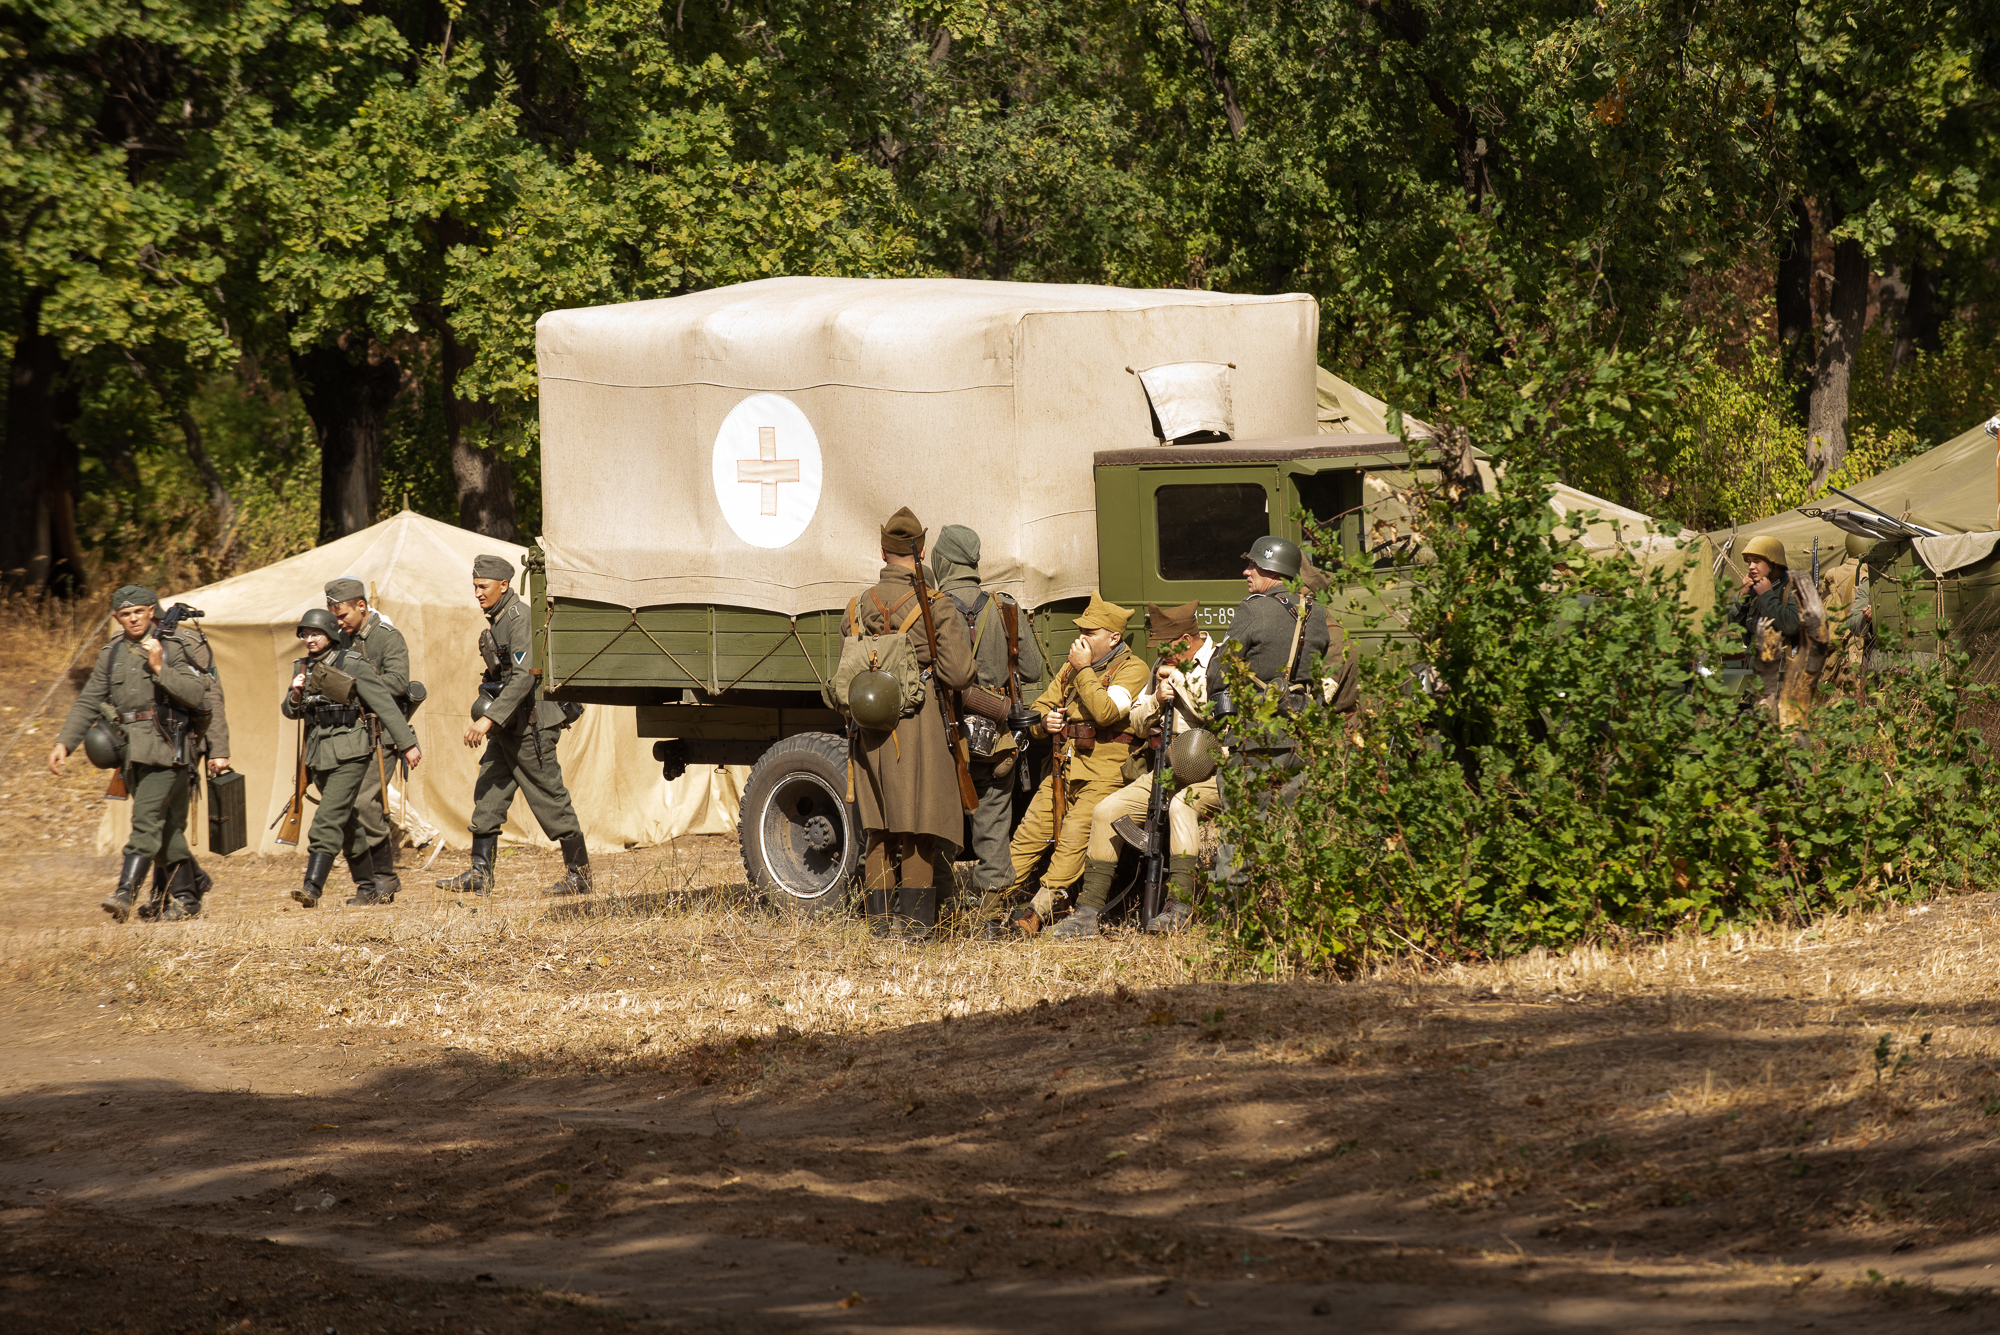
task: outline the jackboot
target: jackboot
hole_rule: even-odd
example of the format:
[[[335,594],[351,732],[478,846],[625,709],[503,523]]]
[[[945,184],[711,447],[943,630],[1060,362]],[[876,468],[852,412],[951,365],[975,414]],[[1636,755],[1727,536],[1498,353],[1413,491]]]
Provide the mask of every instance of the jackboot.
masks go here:
[[[592,878],[584,837],[580,834],[563,836],[559,841],[565,866],[564,878],[549,887],[547,893],[556,896],[588,894],[592,888]]]
[[[1079,906],[1075,911],[1047,933],[1052,939],[1065,944],[1075,943],[1099,935],[1099,911],[1096,907]]]
[[[355,885],[355,893],[344,902],[349,906],[370,906],[378,903],[374,881],[374,866],[371,850],[358,856],[349,855],[346,859],[348,869]]]
[[[291,896],[304,907],[310,909],[316,907],[321,897],[322,891],[334,861],[334,853],[313,851],[308,854],[301,888],[292,891]]]
[[[165,889],[165,903],[160,912],[160,920],[169,922],[193,919],[201,915],[202,903],[196,868],[190,858],[169,866]]]
[[[370,851],[374,874],[374,892],[378,903],[391,904],[401,889],[400,879],[395,870],[396,862],[396,850],[392,838],[375,845]]]
[[[498,839],[498,833],[484,835],[474,832],[470,857],[471,865],[469,870],[455,877],[437,880],[434,884],[437,888],[455,891],[466,891],[483,896],[491,893],[494,883],[493,868]]]
[[[168,867],[162,862],[156,860],[151,869],[150,892],[145,902],[136,908],[135,915],[140,921],[155,921],[161,919],[169,902],[168,879]]]
[[[128,854],[124,857],[117,887],[101,903],[102,909],[120,924],[129,919],[139,892],[145,880],[148,868],[153,860],[151,856],[142,854]]]

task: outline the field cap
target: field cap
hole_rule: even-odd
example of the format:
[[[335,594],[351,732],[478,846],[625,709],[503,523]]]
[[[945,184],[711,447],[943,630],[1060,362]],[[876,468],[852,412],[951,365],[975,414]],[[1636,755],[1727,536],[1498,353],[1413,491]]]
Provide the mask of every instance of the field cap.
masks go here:
[[[475,557],[472,568],[472,574],[474,578],[511,582],[515,572],[513,565],[502,556],[489,554],[483,554]]]
[[[349,577],[342,577],[329,581],[325,586],[325,597],[330,604],[364,598],[367,596],[365,587],[360,580]]]
[[[116,612],[133,606],[157,607],[158,603],[157,595],[151,590],[135,584],[127,584],[118,588],[112,598],[112,610]]]
[[[1086,609],[1073,623],[1081,630],[1110,630],[1122,635],[1132,614],[1131,610],[1110,602],[1094,591]]]
[[[1171,609],[1163,609],[1156,605],[1148,603],[1148,622],[1149,644],[1156,647],[1196,634],[1199,629],[1196,620],[1200,604],[1197,600]]]
[[[914,513],[906,506],[897,510],[881,527],[881,550],[898,555],[912,555],[921,550],[925,535],[925,531]]]

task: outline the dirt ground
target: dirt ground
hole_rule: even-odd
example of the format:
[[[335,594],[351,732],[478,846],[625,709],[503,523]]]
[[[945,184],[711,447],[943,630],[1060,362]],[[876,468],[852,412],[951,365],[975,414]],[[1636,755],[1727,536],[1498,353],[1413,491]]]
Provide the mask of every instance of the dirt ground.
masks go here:
[[[220,887],[201,922],[114,927],[96,909],[115,867],[91,849],[101,777],[78,764],[57,779],[35,768],[66,699],[61,691],[0,766],[0,1323],[18,1330],[657,1331],[1374,1330],[1990,1330],[2000,1241],[2000,1030],[1995,1030],[1994,899],[1984,895],[1795,929],[1344,980],[1252,978],[1209,936],[1154,942],[1121,932],[1086,946],[881,941],[850,921],[800,922],[748,903],[726,839],[599,858],[600,891],[584,906],[542,899],[554,857],[509,853],[491,900],[435,891],[404,855],[408,892],[390,909],[300,911],[285,898],[298,863],[243,855],[213,863]],[[38,695],[14,680],[4,696],[0,742]]]

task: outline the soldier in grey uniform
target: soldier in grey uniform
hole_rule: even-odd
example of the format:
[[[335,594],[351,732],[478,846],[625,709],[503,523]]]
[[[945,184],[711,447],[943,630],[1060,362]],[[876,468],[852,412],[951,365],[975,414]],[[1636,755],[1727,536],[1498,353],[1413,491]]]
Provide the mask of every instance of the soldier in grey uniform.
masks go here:
[[[515,568],[501,556],[483,554],[473,561],[473,593],[490,622],[479,643],[486,673],[475,717],[463,740],[469,749],[484,744],[475,785],[470,871],[435,884],[441,888],[487,894],[492,889],[494,860],[500,831],[517,790],[524,795],[544,834],[560,844],[566,872],[547,892],[558,895],[587,893],[593,885],[585,842],[559,767],[557,748],[561,733],[576,717],[563,706],[540,698],[539,682],[528,667],[532,629],[526,606],[510,587]]]
[[[971,632],[977,685],[1002,696],[1008,693],[1010,667],[1022,702],[1033,699],[1044,670],[1043,656],[1025,614],[1008,594],[981,590],[979,576],[981,538],[966,526],[948,525],[942,529],[931,556],[939,589],[953,599]],[[971,772],[980,803],[971,816],[971,851],[977,862],[975,881],[982,895],[1005,891],[1015,878],[1009,853],[1017,763],[1014,738],[1001,728],[993,755],[971,757]],[[1017,622],[1017,657],[1011,666],[1005,620],[1010,608]]]
[[[126,922],[156,858],[166,866],[169,892],[193,886],[187,840],[189,733],[196,730],[208,685],[204,674],[190,662],[178,639],[163,641],[154,635],[157,598],[149,589],[127,584],[114,593],[111,608],[123,634],[102,650],[49,755],[48,768],[55,773],[93,725],[102,722],[124,735],[124,752],[121,772],[132,806],[132,832],[126,844],[117,885],[100,906],[118,922]]]
[[[191,664],[204,674],[206,686],[203,707],[208,722],[204,733],[190,739],[188,780],[191,792],[199,782],[201,752],[206,754],[206,772],[212,778],[231,770],[224,694],[214,664],[214,651],[195,620],[185,618],[176,625],[172,637],[182,648]],[[191,848],[184,873],[176,884],[170,884],[165,864],[157,860],[153,868],[151,893],[148,902],[136,911],[140,919],[174,921],[199,916],[206,895],[213,887],[213,878],[201,867]],[[155,626],[164,621],[165,611],[155,602]]]
[[[302,885],[291,896],[306,908],[316,908],[336,854],[344,851],[357,892],[346,903],[357,906],[391,902],[376,889],[386,843],[370,843],[356,808],[366,772],[382,763],[365,720],[370,713],[380,718],[393,744],[413,769],[422,761],[418,741],[380,679],[361,656],[339,646],[339,626],[330,612],[313,608],[301,616],[297,631],[307,650],[307,658],[295,661],[295,676],[280,705],[284,717],[306,722],[304,748],[307,773],[321,795],[307,838],[308,857]]]
[[[1351,716],[1358,704],[1358,661],[1338,627],[1329,627],[1323,608],[1305,594],[1295,595],[1287,591],[1286,580],[1302,578],[1303,554],[1296,544],[1274,534],[1258,538],[1243,556],[1247,596],[1237,608],[1226,638],[1208,663],[1207,694],[1212,703],[1227,691],[1223,664],[1231,657],[1243,662],[1256,686],[1282,692],[1289,710],[1296,711],[1317,700]],[[1261,739],[1249,745],[1233,744],[1231,764],[1248,771],[1295,768],[1295,750],[1281,740]],[[1226,843],[1218,848],[1215,873],[1218,880],[1239,880],[1245,872],[1235,862],[1233,849]],[[1322,690],[1315,667],[1323,661],[1332,684]],[[1267,806],[1275,794],[1268,786],[1258,797],[1259,807]]]
[[[407,643],[399,629],[370,607],[365,587],[359,579],[344,577],[328,581],[324,590],[327,604],[341,631],[340,646],[364,659],[396,702],[399,715],[403,714],[410,683],[410,661]],[[375,892],[383,902],[390,902],[401,887],[395,871],[395,846],[384,803],[384,770],[371,764],[363,778],[363,787],[356,804],[356,815],[371,846],[383,849],[375,858]]]

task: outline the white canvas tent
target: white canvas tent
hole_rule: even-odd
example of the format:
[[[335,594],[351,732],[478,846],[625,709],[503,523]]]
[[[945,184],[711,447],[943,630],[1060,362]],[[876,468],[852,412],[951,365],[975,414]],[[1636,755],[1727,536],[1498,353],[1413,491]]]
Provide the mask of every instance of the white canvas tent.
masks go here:
[[[1317,306],[1313,298],[958,280],[876,280],[797,277],[763,280],[670,299],[547,313],[538,325],[548,593],[628,607],[691,602],[762,608],[794,615],[840,605],[875,574],[879,525],[900,504],[934,526],[948,515],[978,516],[984,579],[1031,605],[1090,594],[1098,578],[1092,452],[1152,445],[1154,414],[1139,373],[1201,362],[1228,374],[1213,399],[1238,439],[1312,434]]]
[[[503,555],[521,570],[525,549],[407,512],[302,555],[195,590],[163,595],[163,605],[185,600],[208,614],[200,624],[214,648],[226,697],[233,766],[246,776],[250,849],[282,854],[269,823],[289,799],[293,782],[296,726],[278,712],[294,659],[304,652],[294,633],[298,616],[308,608],[324,606],[324,582],[339,576],[355,576],[371,589],[371,603],[401,629],[410,643],[413,674],[431,693],[414,720],[425,757],[407,785],[407,798],[453,849],[466,849],[477,753],[461,745],[481,671],[476,641],[486,621],[470,594],[470,561],[482,551]],[[599,851],[661,843],[684,834],[732,832],[747,767],[695,766],[671,785],[664,782],[629,708],[591,707],[560,743],[560,760],[590,847]],[[524,802],[516,799],[502,842],[548,847]],[[98,834],[100,852],[122,845],[129,825],[129,804],[109,803]]]

